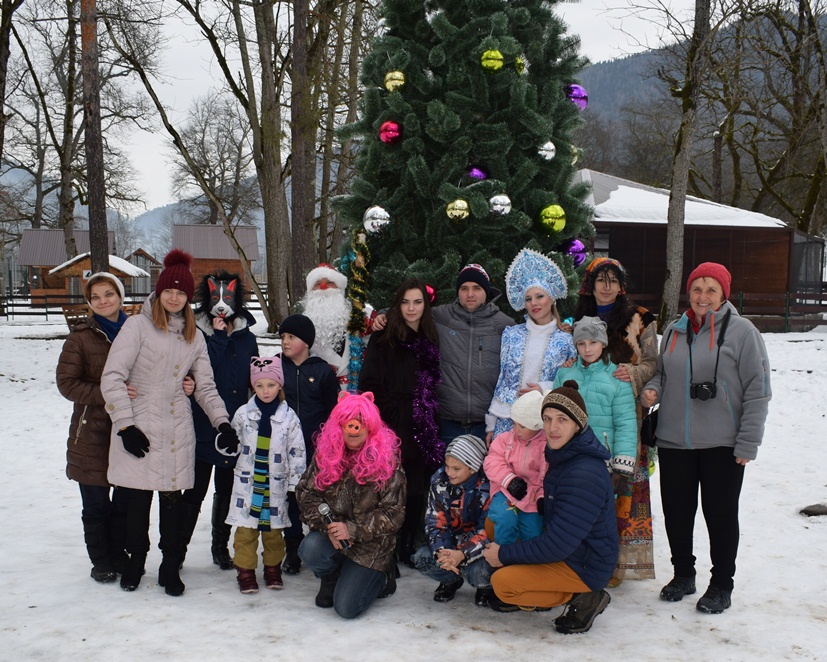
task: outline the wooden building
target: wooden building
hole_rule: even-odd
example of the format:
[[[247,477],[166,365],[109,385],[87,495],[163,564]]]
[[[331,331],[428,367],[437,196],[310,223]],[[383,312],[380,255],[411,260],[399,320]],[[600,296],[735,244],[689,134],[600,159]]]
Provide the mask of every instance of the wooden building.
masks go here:
[[[61,278],[67,280],[67,290],[70,295],[83,296],[83,283],[92,274],[91,263],[91,253],[86,252],[52,269],[48,274],[50,278]],[[138,297],[146,293],[141,290],[141,283],[149,283],[150,273],[119,257],[110,254],[109,259],[109,272],[118,277],[124,285],[125,293],[127,299]]]
[[[221,225],[190,225],[176,224],[173,228],[173,246],[193,255],[192,271],[197,285],[204,276],[219,270],[224,270],[230,273],[237,273],[246,281],[243,268],[237,253],[232,246]],[[244,250],[249,265],[260,259],[256,226],[241,225],[234,229],[236,239]],[[159,274],[153,272],[153,288]]]
[[[735,302],[741,292],[748,294],[821,293],[824,262],[824,240],[799,231],[769,216],[712,202],[689,196],[686,201],[683,279],[701,262],[712,261],[724,264],[732,274],[731,299]],[[577,175],[593,187],[588,202],[594,207],[594,255],[606,255],[620,260],[629,273],[630,293],[655,296],[660,300],[666,271],[666,238],[669,191],[651,187],[590,170],[581,170]]]

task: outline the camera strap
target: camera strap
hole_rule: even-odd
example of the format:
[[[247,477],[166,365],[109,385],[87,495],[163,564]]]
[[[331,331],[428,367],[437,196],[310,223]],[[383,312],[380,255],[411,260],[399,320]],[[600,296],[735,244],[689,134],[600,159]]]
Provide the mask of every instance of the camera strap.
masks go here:
[[[717,345],[716,360],[712,383],[717,384],[717,373],[721,347],[725,339],[726,332],[732,311],[728,310],[722,321],[719,335],[716,344]],[[687,330],[687,340],[689,348],[690,368],[690,384],[694,384],[692,346],[693,346],[692,335],[693,337],[691,322]]]

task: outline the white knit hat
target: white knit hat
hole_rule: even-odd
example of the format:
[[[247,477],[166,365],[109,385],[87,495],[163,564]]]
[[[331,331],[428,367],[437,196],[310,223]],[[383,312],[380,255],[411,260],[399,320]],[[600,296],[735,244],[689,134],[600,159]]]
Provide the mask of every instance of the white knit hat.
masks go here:
[[[543,428],[543,424],[541,410],[543,398],[543,394],[533,389],[519,397],[511,407],[511,420],[531,430],[539,430]]]
[[[321,263],[307,274],[306,281],[306,285],[307,291],[311,291],[316,284],[322,279],[326,279],[336,284],[337,288],[343,291],[347,288],[348,278],[328,264]]]

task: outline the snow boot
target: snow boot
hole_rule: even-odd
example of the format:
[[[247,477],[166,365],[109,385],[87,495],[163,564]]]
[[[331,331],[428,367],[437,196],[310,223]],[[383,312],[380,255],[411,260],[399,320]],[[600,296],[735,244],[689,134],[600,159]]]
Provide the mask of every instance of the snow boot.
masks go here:
[[[179,576],[179,571],[183,561],[183,514],[185,505],[180,492],[160,492],[160,517],[159,522],[160,536],[159,547],[162,553],[162,562],[159,569],[158,584],[165,588],[166,595],[179,596],[184,593],[185,587]]]
[[[330,574],[321,577],[321,582],[319,591],[315,599],[315,604],[321,608],[332,608],[334,604],[334,595],[335,589],[339,576],[338,570]]]
[[[678,602],[682,600],[684,596],[696,593],[695,577],[682,577],[674,576],[672,580],[666,585],[662,589],[660,593],[660,599],[671,602]]]
[[[264,565],[264,576],[266,587],[269,589],[282,589],[284,586],[282,576],[282,569],[281,565],[269,566]]]
[[[463,577],[460,577],[452,583],[440,583],[434,592],[433,597],[434,601],[445,603],[454,599],[456,593],[464,583]]]
[[[120,585],[124,591],[135,591],[140,584],[142,577],[145,573],[145,565],[147,554],[144,552],[141,553],[137,552],[131,555],[125,569],[121,576]]]
[[[237,580],[240,592],[244,594],[250,594],[257,593],[259,589],[254,569],[245,569],[235,566],[237,573]]]
[[[110,583],[117,580],[117,574],[112,563],[109,540],[109,519],[106,515],[102,517],[82,517],[87,552],[92,563],[91,577],[96,581],[102,583]]]
[[[611,596],[604,590],[578,594],[569,602],[565,613],[554,621],[557,632],[565,634],[585,633],[590,629],[596,617],[602,613],[611,601]]]
[[[212,531],[212,541],[211,550],[213,563],[219,566],[220,570],[230,570],[234,568],[233,560],[228,551],[228,545],[232,526],[225,523],[229,512],[229,502],[230,496],[223,497],[216,493],[213,496],[212,519],[211,518]]]
[[[713,614],[720,614],[731,606],[731,595],[732,591],[722,589],[714,585],[710,585],[704,595],[697,601],[696,609],[701,612]]]
[[[493,590],[490,586],[486,588],[477,588],[475,595],[474,602],[476,606],[481,607],[488,607],[491,595],[493,595]]]

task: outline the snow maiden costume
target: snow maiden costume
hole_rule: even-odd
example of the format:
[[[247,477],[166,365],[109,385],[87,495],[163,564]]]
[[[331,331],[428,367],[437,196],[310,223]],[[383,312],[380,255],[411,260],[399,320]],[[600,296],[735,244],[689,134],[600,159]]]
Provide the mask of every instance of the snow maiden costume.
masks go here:
[[[512,428],[510,417],[511,407],[517,399],[518,391],[529,383],[538,383],[543,391],[550,390],[559,367],[566,361],[577,357],[571,335],[560,330],[555,319],[544,325],[538,325],[527,315],[524,324],[508,327],[503,331],[500,358],[500,374],[486,420],[486,431],[493,431],[495,436]],[[566,297],[568,290],[565,278],[559,267],[547,257],[530,249],[521,249],[506,273],[506,291],[510,305],[516,310],[525,309],[525,295],[530,288],[540,288],[555,300]]]

